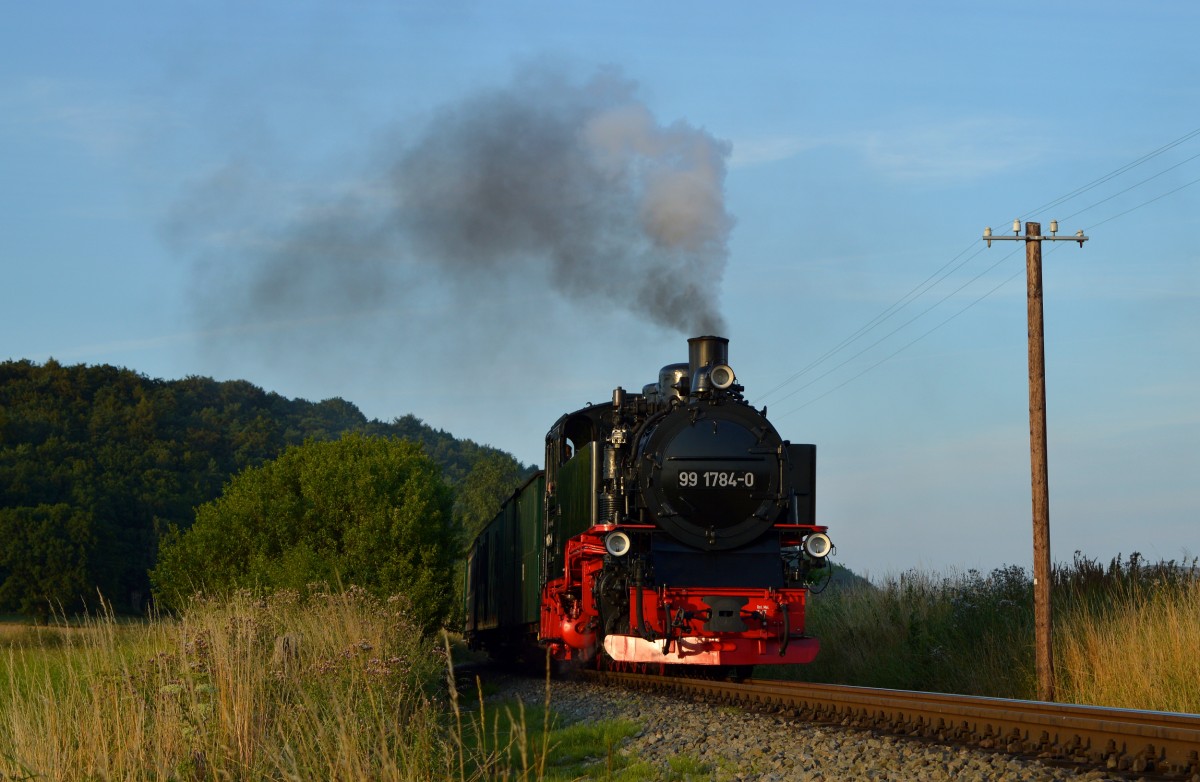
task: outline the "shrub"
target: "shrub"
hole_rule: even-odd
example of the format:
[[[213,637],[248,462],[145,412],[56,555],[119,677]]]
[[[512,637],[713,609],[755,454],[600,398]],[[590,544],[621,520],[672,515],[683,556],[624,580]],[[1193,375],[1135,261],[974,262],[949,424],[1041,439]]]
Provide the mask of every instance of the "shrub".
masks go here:
[[[437,466],[414,443],[396,439],[350,435],[336,441],[310,442],[289,449],[277,459],[237,475],[219,498],[198,508],[195,523],[187,532],[170,532],[151,576],[160,605],[178,608],[184,596],[198,590],[215,593],[241,588],[303,590],[309,582],[354,583],[377,595],[403,592],[411,601],[413,617],[426,633],[439,625],[453,604],[452,568],[458,552],[458,539],[452,517],[452,493],[442,480]]]

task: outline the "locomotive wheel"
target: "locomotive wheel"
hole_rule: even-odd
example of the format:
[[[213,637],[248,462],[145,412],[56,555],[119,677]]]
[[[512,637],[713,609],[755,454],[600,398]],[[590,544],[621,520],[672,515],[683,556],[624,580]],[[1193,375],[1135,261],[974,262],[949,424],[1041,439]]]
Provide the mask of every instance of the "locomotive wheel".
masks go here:
[[[734,666],[728,666],[728,670],[725,678],[729,681],[735,683],[739,683],[747,679],[751,678],[755,667],[754,665],[736,665]]]

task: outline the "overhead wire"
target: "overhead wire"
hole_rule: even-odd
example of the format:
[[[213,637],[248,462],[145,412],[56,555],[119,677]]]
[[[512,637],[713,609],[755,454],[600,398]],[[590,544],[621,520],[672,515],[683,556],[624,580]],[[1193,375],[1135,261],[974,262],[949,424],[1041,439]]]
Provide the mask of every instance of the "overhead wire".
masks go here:
[[[983,247],[955,265],[956,261],[971,249],[969,245],[914,288],[828,351],[768,391],[763,398],[769,397],[802,377],[897,314],[980,254]],[[1198,128],[1084,185],[1025,214],[1039,212],[1066,203],[1200,135]],[[775,400],[776,404],[811,386],[877,346],[976,282],[1014,254],[1014,250],[918,314],[868,346],[810,381]],[[782,414],[787,415],[805,407],[852,382],[915,344],[972,308],[1018,277],[1024,270],[1020,270],[910,342],[824,393]],[[1197,158],[1198,153],[1064,218],[1070,219],[1139,187]],[[1198,178],[1090,226],[1085,231],[1113,220],[1200,182]]]
[[[1182,190],[1195,184],[1200,183],[1200,177],[1187,183],[1119,213],[1091,225],[1085,230],[1090,230],[1098,226],[1116,219]]]
[[[974,258],[978,252],[969,256],[953,268],[948,268],[976,244],[973,242],[906,294],[838,344],[806,366],[767,391],[763,396],[764,400],[805,374],[813,368],[872,330],[878,325],[903,309],[911,302]]]
[[[1069,220],[1115,198],[1141,186],[1187,163],[1200,157],[1200,153],[1196,154],[1155,174],[1111,195],[1084,208],[1062,219]]]
[[[782,413],[779,417],[784,417],[805,408],[856,380],[882,364],[892,359],[915,344],[966,312],[976,305],[1020,276],[1024,270],[1019,270],[1004,280],[969,304],[887,356],[883,357],[856,374],[834,387],[796,407]],[[1016,253],[1015,249],[1003,258],[1007,258]]]
[[[935,309],[951,297],[955,295],[974,283],[1008,259],[1015,250],[996,261],[973,278],[964,283],[956,289],[950,292],[918,314],[850,357],[803,385],[775,401],[775,405],[793,396],[800,391],[810,386],[859,357]]]
[[[1092,181],[1064,195],[1024,213],[1023,215],[1039,213],[1069,201],[1122,174],[1147,162],[1195,137],[1200,135],[1200,127],[1182,136]]]

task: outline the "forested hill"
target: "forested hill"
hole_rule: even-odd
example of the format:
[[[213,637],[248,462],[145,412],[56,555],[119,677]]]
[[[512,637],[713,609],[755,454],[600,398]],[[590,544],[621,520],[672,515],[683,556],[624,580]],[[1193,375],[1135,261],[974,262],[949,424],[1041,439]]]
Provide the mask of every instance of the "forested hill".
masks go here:
[[[119,610],[139,610],[149,595],[148,569],[153,566],[159,540],[171,523],[187,529],[197,506],[216,498],[232,475],[278,456],[286,447],[310,439],[335,439],[349,431],[419,440],[451,484],[461,482],[478,463],[490,461],[520,468],[511,456],[432,428],[411,415],[386,423],[368,419],[352,404],[337,397],[316,403],[283,397],[242,381],[219,382],[202,377],[160,381],[114,366],[64,366],[52,360],[41,366],[26,360],[0,363],[0,612],[44,613],[48,595],[69,612],[81,608],[80,596],[101,594]]]

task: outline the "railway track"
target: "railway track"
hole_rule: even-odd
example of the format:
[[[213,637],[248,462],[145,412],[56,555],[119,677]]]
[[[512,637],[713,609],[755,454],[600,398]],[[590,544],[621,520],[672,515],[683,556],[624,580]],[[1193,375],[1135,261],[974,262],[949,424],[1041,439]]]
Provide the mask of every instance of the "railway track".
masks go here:
[[[960,743],[1008,753],[1126,773],[1149,773],[1166,778],[1200,780],[1200,716],[1076,705],[767,680],[749,680],[741,683],[627,673],[590,671],[585,674],[590,680],[627,687],[696,697],[722,704],[762,710],[783,711],[801,720],[861,728],[950,743]]]

